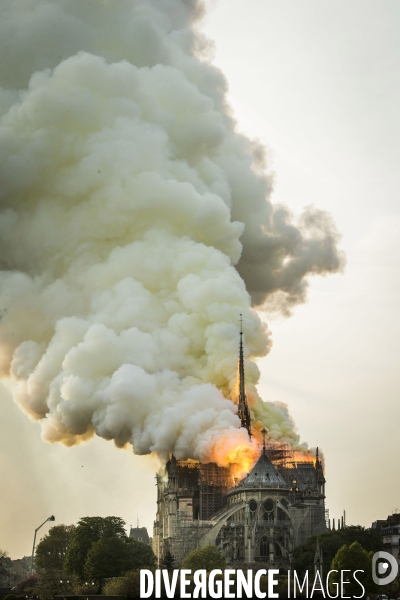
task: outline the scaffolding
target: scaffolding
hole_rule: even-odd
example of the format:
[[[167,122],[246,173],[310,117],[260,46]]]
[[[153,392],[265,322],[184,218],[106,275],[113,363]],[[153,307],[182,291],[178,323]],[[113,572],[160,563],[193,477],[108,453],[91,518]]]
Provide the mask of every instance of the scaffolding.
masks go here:
[[[330,524],[329,509],[325,509],[325,521],[326,529],[329,530],[330,530]]]
[[[230,469],[225,467],[220,467],[215,463],[200,464],[200,462],[191,460],[183,461],[176,461],[177,490],[179,498],[193,498],[193,519],[208,520],[224,506],[226,493],[231,485],[232,478]]]
[[[200,464],[199,478],[200,496],[200,513],[199,518],[202,520],[208,520],[224,506],[226,493],[231,485],[232,478],[229,468],[220,467],[214,463]]]
[[[266,445],[266,452],[267,456],[280,473],[281,469],[282,470],[295,467],[294,453],[291,447],[287,444],[277,442],[271,443]]]
[[[287,444],[275,442],[266,445],[266,455],[289,486],[292,487],[296,478],[296,470],[297,466],[292,448]]]
[[[176,470],[178,481],[178,491],[186,491],[190,489],[195,489],[198,485],[199,471],[201,466],[199,462],[194,460],[180,460],[176,462]]]

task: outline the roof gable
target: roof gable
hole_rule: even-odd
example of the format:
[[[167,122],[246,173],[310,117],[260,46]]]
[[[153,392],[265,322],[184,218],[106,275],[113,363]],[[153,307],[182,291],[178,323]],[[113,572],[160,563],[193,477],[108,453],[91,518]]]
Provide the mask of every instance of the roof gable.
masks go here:
[[[283,478],[278,472],[266,455],[264,448],[262,453],[258,460],[249,473],[238,485],[242,487],[251,487],[255,486],[260,487],[287,487],[287,484]]]

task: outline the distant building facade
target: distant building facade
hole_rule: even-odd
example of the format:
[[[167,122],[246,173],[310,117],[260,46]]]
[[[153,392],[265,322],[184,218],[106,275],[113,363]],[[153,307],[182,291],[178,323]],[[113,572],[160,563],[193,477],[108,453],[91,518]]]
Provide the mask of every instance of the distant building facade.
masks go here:
[[[173,456],[166,466],[165,473],[157,477],[157,511],[153,536],[153,550],[160,561],[170,551],[178,564],[191,550],[211,544],[216,546],[229,564],[261,562],[285,570],[290,566],[291,553],[294,547],[303,543],[312,535],[318,535],[326,531],[325,508],[325,481],[321,461],[317,458],[315,462],[296,462],[291,459],[290,449],[282,445],[268,447],[264,445],[258,460],[248,475],[241,482],[236,482],[227,468],[222,468],[212,463],[205,465],[192,461],[176,461]]]
[[[400,565],[400,513],[395,513],[388,516],[386,520],[379,520],[373,523],[371,527],[378,530],[381,534],[385,551],[391,553]]]
[[[26,577],[30,572],[31,557],[24,557],[20,559],[13,560],[8,557],[0,558],[0,588],[4,588],[11,589]]]
[[[131,538],[146,544],[150,544],[151,546],[151,541],[152,541],[148,534],[147,528],[143,527],[139,527],[133,528],[131,526],[129,534],[129,538]]]

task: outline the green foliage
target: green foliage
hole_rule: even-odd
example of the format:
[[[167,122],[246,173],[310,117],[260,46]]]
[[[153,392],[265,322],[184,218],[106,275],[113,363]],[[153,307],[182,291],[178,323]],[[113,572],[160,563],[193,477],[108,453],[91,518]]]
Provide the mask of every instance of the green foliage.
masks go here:
[[[124,539],[126,535],[125,527],[126,523],[119,517],[109,516],[111,517],[87,517],[80,519],[76,528],[86,528],[94,532],[98,535],[98,540],[102,537],[117,537]]]
[[[86,517],[81,519],[73,532],[66,556],[64,567],[65,572],[69,574],[76,574],[82,581],[85,576],[85,565],[88,554],[93,544],[102,538],[114,538],[125,539],[126,535],[124,527],[126,522],[117,517],[108,517],[104,518],[98,517]]]
[[[400,598],[400,575],[398,575],[393,582],[384,586],[380,586],[380,591],[388,596],[388,598]]]
[[[38,575],[35,573],[30,574],[17,584],[16,589],[17,593],[26,596],[31,596],[38,582]]]
[[[356,541],[349,546],[345,544],[339,549],[334,558],[331,565],[331,570],[339,571],[331,574],[331,582],[340,584],[341,571],[348,570],[349,572],[344,574],[344,580],[348,582],[344,586],[344,594],[348,596],[360,596],[361,592],[361,586],[354,580],[353,573],[356,571],[361,571],[356,574],[357,579],[361,582],[367,592],[371,592],[376,591],[378,587],[373,583],[372,576],[372,551],[368,552]]]
[[[49,572],[43,571],[35,575],[37,577],[37,581],[35,585],[30,591],[31,595],[35,596],[41,600],[53,600],[55,595],[70,596],[85,596],[98,592],[99,588],[91,585],[91,581],[89,585],[82,584],[77,576],[73,575],[68,577],[60,576],[54,572]]]
[[[18,596],[17,596],[13,594],[9,594],[7,595],[2,599],[5,600],[19,600]]]
[[[128,571],[143,568],[151,568],[155,567],[156,558],[151,548],[146,544],[134,540],[115,538],[102,538],[93,544],[87,556],[85,567],[85,575],[88,579],[99,581],[104,578],[118,577],[123,575]]]
[[[168,551],[163,559],[162,559],[160,567],[161,569],[165,569],[169,571],[169,572],[173,570],[175,567],[175,560],[173,556],[170,551]]]
[[[52,571],[43,571],[37,574],[37,581],[35,585],[32,590],[34,596],[38,597],[42,600],[49,600],[54,598],[54,595],[58,594],[61,590],[60,577],[59,573]]]
[[[192,571],[199,569],[204,569],[208,571],[215,569],[224,569],[226,565],[225,561],[215,546],[210,545],[203,548],[199,548],[193,551],[182,561],[182,569],[192,569]]]
[[[40,571],[53,572],[59,576],[63,573],[64,563],[69,545],[76,526],[57,525],[51,528],[38,545],[36,549],[35,560],[35,567]]]
[[[75,585],[73,589],[75,595],[81,596],[85,596],[96,595],[101,593],[101,582],[86,581],[80,582]]]
[[[375,552],[383,549],[382,539],[377,530],[373,529],[366,529],[360,526],[349,526],[342,529],[334,531],[328,531],[318,536],[319,542],[323,555],[323,563],[325,568],[329,566],[339,549],[344,545],[350,546],[353,542],[357,541],[368,552]],[[304,544],[294,549],[292,560],[292,568],[296,570],[303,577],[306,570],[313,572],[314,568],[314,559],[316,547],[316,537],[314,536],[307,540]]]
[[[107,581],[103,589],[103,593],[106,595],[122,596],[128,598],[138,598],[140,595],[140,570],[133,570],[135,571],[130,571],[124,576]]]
[[[57,594],[64,590],[62,585],[64,565],[70,543],[75,530],[75,526],[58,525],[51,528],[37,546],[35,557],[36,574],[28,577],[19,584],[19,586],[26,586],[24,593],[32,594],[44,600],[51,599]]]
[[[5,575],[7,572],[7,564],[10,560],[8,557],[8,553],[0,548],[0,575]]]
[[[144,568],[151,569],[156,567],[157,560],[152,549],[150,545],[144,543],[128,537],[128,542],[131,565],[130,570]]]
[[[36,552],[37,581],[30,587],[33,593],[44,600],[60,593],[84,595],[98,593],[101,587],[101,580],[105,578],[119,577],[130,571],[142,568],[155,568],[156,558],[150,546],[141,542],[127,538],[123,520],[117,517],[86,517],[81,519],[76,527],[61,525],[53,527],[38,545]]]
[[[288,590],[288,577],[286,576],[279,576],[278,579],[278,585],[273,590],[279,594],[279,598],[284,598],[287,596]]]
[[[93,544],[88,553],[84,570],[86,578],[92,580],[99,581],[103,578],[118,577],[124,574],[132,567],[128,544],[124,540],[115,537],[113,538],[102,538]]]

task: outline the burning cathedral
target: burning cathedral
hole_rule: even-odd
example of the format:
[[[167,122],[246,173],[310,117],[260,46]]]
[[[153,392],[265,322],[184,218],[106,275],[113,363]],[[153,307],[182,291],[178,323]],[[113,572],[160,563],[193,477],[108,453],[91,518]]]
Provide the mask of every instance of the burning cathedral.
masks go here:
[[[215,545],[229,564],[262,562],[272,568],[286,570],[290,567],[291,553],[294,547],[303,543],[312,535],[318,535],[326,529],[325,494],[325,481],[322,464],[317,451],[314,462],[303,461],[287,444],[266,442],[267,431],[262,429],[263,440],[258,459],[244,478],[238,479],[230,467],[220,467],[214,463],[203,464],[193,460],[176,460],[173,455],[166,465],[164,472],[157,475],[157,510],[153,534],[153,549],[160,562],[169,551],[178,565],[191,550],[209,545]],[[243,347],[243,334],[241,330],[239,354],[239,392],[238,415],[244,428],[252,435],[252,425],[245,390]]]

